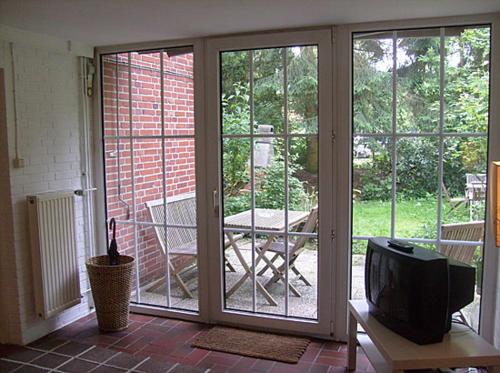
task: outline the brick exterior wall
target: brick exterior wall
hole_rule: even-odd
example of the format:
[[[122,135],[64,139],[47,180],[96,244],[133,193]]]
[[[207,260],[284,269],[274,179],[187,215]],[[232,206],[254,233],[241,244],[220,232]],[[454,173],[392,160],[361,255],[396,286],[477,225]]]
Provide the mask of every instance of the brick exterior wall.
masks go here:
[[[106,197],[108,219],[113,217],[118,220],[133,219],[133,194],[135,195],[136,211],[136,220],[150,222],[151,218],[145,204],[146,202],[163,198],[163,168],[162,139],[149,136],[162,136],[160,57],[160,53],[130,53],[130,67],[127,53],[104,56],[102,62],[104,135],[116,137],[105,139],[104,149],[105,157]],[[167,197],[196,191],[195,190],[194,109],[193,54],[189,53],[170,57],[164,52],[163,68],[164,72],[164,99],[165,135],[188,136],[177,138],[164,138],[165,148],[165,185]],[[138,243],[140,283],[142,287],[165,274],[165,264],[153,227],[138,226]],[[134,227],[129,224],[118,224],[117,229],[118,246],[121,253],[135,256],[134,244]],[[132,134],[130,127],[130,94],[132,106]],[[131,159],[130,135],[134,136],[133,143],[133,154]],[[132,185],[132,161],[134,166],[134,191]],[[131,92],[129,92],[129,76],[131,80]],[[126,137],[117,140],[116,135]]]

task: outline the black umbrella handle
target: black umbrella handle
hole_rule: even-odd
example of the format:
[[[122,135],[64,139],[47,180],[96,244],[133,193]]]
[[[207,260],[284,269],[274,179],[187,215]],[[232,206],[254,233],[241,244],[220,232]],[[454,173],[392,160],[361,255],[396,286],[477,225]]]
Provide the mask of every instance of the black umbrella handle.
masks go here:
[[[115,239],[116,233],[116,222],[114,218],[113,217],[110,221],[109,225],[109,229],[112,230],[113,234],[112,233],[112,238]]]

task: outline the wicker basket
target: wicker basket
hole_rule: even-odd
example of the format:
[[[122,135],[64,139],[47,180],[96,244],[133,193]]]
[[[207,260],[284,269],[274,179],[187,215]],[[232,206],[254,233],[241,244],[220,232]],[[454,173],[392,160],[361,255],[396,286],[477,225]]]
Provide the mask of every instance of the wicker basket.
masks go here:
[[[109,259],[107,255],[93,257],[88,259],[86,264],[95,305],[99,329],[103,331],[119,331],[127,328],[129,319],[129,306],[132,283],[134,257],[120,255],[118,265],[109,266]]]

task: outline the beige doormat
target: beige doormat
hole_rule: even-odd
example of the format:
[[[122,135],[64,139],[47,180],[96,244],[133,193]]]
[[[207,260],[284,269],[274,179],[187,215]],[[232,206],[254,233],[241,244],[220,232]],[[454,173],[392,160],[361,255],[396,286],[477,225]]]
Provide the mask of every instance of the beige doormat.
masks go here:
[[[241,355],[290,363],[297,363],[305,351],[311,339],[297,337],[280,335],[216,326],[200,334],[196,340],[192,343],[192,347],[197,347],[205,349],[232,353]]]

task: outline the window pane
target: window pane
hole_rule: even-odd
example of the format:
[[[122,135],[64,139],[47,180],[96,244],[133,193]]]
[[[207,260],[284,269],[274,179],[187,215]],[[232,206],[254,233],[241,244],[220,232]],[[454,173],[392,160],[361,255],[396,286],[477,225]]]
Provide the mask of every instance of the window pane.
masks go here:
[[[285,275],[284,262],[280,253],[284,253],[284,237],[279,235],[271,235],[255,234],[256,252],[256,280],[262,285],[264,290],[257,289],[256,296],[256,310],[259,312],[272,314],[285,315],[285,282],[283,279]],[[265,251],[265,258],[257,262],[259,253]],[[251,293],[248,293],[245,297],[247,301],[251,301]],[[273,306],[272,301],[277,303]]]
[[[165,135],[194,135],[195,126],[194,109],[194,55],[191,47],[180,47],[176,48],[170,48],[163,54],[164,62],[164,93],[165,127]]]
[[[273,209],[278,210],[272,213],[275,219],[284,221],[285,210],[285,183],[284,142],[282,139],[270,138],[258,138],[253,141],[254,146],[255,198],[255,207],[259,209]],[[266,214],[271,220],[271,213],[264,211],[259,211],[259,215],[263,220],[261,221],[266,221]],[[268,229],[268,226],[256,226],[257,229]],[[256,223],[262,220],[256,218]]]
[[[252,241],[249,235],[237,232],[225,232],[224,241],[224,253],[224,290],[225,308],[238,310],[253,311],[253,281],[252,276],[246,274],[246,269],[252,269]],[[235,250],[233,246],[228,243],[236,242],[237,249]]]
[[[289,133],[318,133],[318,55],[316,46],[298,46],[296,47],[287,48],[288,96],[288,109]]]
[[[130,140],[126,139],[106,139],[104,142],[104,158],[106,185],[106,206],[108,219],[114,218],[121,221],[134,219],[134,214],[132,202],[132,184],[131,169],[130,146]]]
[[[317,319],[318,297],[318,242],[317,238],[307,238],[290,235],[289,240],[294,245],[295,253],[289,256],[289,274],[288,276],[290,285],[289,296],[289,315],[291,316],[312,319]],[[284,287],[283,281],[279,286]]]
[[[399,139],[397,143],[397,195],[395,225],[395,236],[403,238],[437,238],[437,207],[438,185],[438,138],[422,138],[407,138]]]
[[[296,137],[289,139],[289,164],[288,171],[289,203],[289,210],[309,212],[318,207],[319,196],[318,155],[318,137]],[[289,230],[297,230],[297,226],[295,226],[290,222]]]
[[[438,36],[428,37],[429,30],[404,32],[407,36],[397,39],[397,132],[437,132],[439,123],[439,107],[440,103],[439,96],[440,56],[439,46],[440,46],[439,30],[435,29]]]
[[[133,124],[132,136],[158,136],[162,134],[161,110],[161,90],[160,81],[161,77],[160,70],[160,52],[150,53],[145,53],[133,52],[131,55],[132,100],[133,104],[133,110],[132,114]]]
[[[365,272],[365,262],[368,240],[352,240],[352,254],[351,285],[351,299],[365,299],[365,282],[364,278]]]
[[[126,53],[105,55],[102,58],[102,85],[103,107],[103,123],[105,136],[127,136],[130,134],[129,111],[129,83],[128,54]]]
[[[444,146],[443,167],[444,171],[443,178],[443,224],[467,223],[473,221],[480,221],[484,222],[485,216],[485,207],[487,180],[486,178],[487,162],[487,137],[451,137],[445,139]],[[478,236],[474,241],[483,238]]]
[[[392,178],[392,141],[389,137],[377,138],[369,138],[355,137],[353,143],[353,236],[390,236],[391,214]]]
[[[151,139],[133,139],[134,165],[134,181],[136,208],[136,221],[151,221],[151,213],[146,203],[157,203],[163,206],[163,200],[164,196],[163,183],[164,176],[163,174],[162,139]]]
[[[270,49],[261,49],[253,51],[253,79],[254,115],[255,133],[282,133],[284,124],[284,98],[283,53],[285,49],[281,48],[272,48]]]
[[[376,37],[360,35],[356,35],[353,44],[353,133],[387,133],[392,131],[392,89],[393,49],[392,32],[380,37]]]
[[[223,215],[226,217],[251,209],[250,159],[251,143],[250,139],[238,139],[227,138],[222,140],[223,152],[222,166],[223,200]]]
[[[446,57],[445,92],[444,96],[445,102],[445,115],[444,128],[445,132],[486,132],[488,128],[489,79],[490,27],[459,28],[446,28]]]
[[[222,121],[222,130],[223,134],[250,134],[250,52],[246,51],[237,51],[235,52],[225,52],[221,53],[221,99]]]

